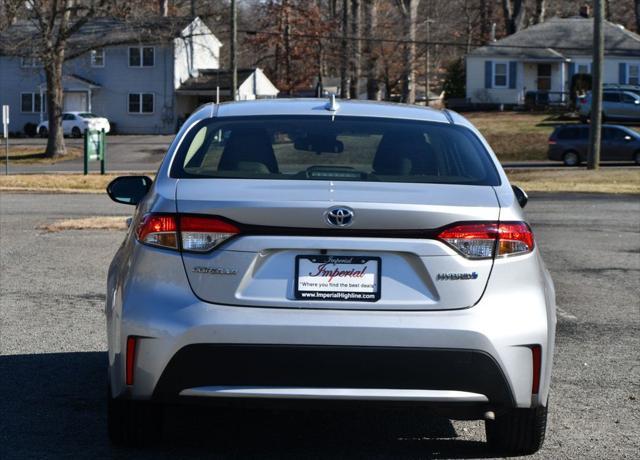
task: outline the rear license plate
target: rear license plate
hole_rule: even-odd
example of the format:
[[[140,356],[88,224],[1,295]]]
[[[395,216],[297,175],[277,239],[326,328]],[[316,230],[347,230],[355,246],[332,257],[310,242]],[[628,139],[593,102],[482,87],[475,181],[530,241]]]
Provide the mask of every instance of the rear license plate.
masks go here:
[[[380,299],[381,258],[377,257],[355,256],[307,255],[298,255],[296,259],[296,265],[295,298],[302,300],[356,301],[374,302]]]

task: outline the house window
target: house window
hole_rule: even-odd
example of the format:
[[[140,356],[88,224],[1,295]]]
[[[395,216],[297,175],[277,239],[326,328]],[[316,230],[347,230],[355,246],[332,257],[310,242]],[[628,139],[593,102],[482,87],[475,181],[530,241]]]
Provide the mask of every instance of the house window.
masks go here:
[[[575,72],[578,74],[590,74],[591,72],[591,65],[588,63],[577,63]]]
[[[498,62],[494,64],[494,87],[499,88],[506,88],[508,81],[508,63],[503,63]]]
[[[129,67],[150,67],[154,66],[154,47],[129,47]]]
[[[40,113],[43,108],[42,106],[42,99],[40,93],[21,93],[21,112],[26,113]]]
[[[628,65],[628,70],[627,83],[629,84],[636,85],[640,84],[640,65],[635,64],[637,65]]]
[[[21,67],[26,68],[31,68],[42,67],[42,62],[41,58],[37,57],[29,56],[25,56],[21,57]]]
[[[104,49],[98,49],[94,50],[91,50],[90,55],[91,67],[104,67],[105,61],[105,53]]]
[[[154,95],[151,93],[130,93],[128,97],[128,112],[134,114],[139,113],[137,114],[154,113]]]

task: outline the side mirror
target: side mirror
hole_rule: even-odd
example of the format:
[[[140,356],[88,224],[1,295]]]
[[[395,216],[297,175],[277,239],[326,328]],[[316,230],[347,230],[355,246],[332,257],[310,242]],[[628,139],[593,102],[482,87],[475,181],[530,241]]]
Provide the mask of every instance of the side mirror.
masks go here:
[[[528,196],[525,191],[521,188],[515,185],[512,185],[512,189],[517,200],[521,208],[525,207],[528,201]]]
[[[149,190],[152,184],[152,179],[146,176],[122,176],[116,178],[108,184],[106,191],[110,198],[117,203],[132,205],[136,205],[142,200]]]

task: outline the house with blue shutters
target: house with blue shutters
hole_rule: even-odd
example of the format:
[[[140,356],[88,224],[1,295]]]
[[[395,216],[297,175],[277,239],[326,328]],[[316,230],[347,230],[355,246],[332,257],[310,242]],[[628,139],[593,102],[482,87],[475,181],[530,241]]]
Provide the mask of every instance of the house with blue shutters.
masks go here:
[[[470,103],[490,103],[510,105],[524,105],[526,95],[542,96],[549,103],[567,104],[578,79],[586,77],[589,81],[592,68],[593,18],[580,16],[565,18],[552,18],[547,21],[527,28],[514,34],[474,50],[466,56],[466,96]],[[605,21],[605,45],[604,84],[640,84],[640,35],[626,29],[620,25]]]
[[[223,45],[200,18],[170,17],[150,19],[145,22],[148,32],[143,33],[116,18],[98,18],[87,23],[69,40],[69,50],[73,51],[74,42],[105,43],[64,62],[62,79],[63,111],[92,112],[109,120],[113,131],[122,134],[174,134],[183,121],[201,104],[233,99],[230,71],[220,69],[220,49]],[[11,43],[14,36],[27,36],[35,32],[31,19],[15,23],[0,35],[0,105],[10,105],[12,131],[27,131],[27,125],[35,125],[47,118],[46,97],[46,79],[42,63],[29,49],[15,48]],[[239,100],[277,97],[278,91],[260,68],[238,70],[238,86],[235,97]]]

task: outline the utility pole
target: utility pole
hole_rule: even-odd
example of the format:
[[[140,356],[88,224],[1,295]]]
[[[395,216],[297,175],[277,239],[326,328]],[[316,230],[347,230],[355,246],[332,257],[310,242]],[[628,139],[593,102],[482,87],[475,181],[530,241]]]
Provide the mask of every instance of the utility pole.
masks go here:
[[[431,75],[430,76],[431,62],[431,56],[430,33],[430,24],[436,21],[428,17],[424,20],[426,27],[426,47],[425,70],[425,105],[429,106],[430,81]]]
[[[232,83],[231,87],[232,95],[232,100],[235,101],[237,97],[237,27],[237,9],[236,0],[231,0],[231,35],[230,58],[230,64],[232,76]]]
[[[591,111],[590,140],[588,156],[587,169],[594,170],[599,168],[601,144],[602,122],[602,86],[604,51],[604,33],[603,29],[604,5],[603,0],[594,0],[594,27],[593,50],[592,100]]]

